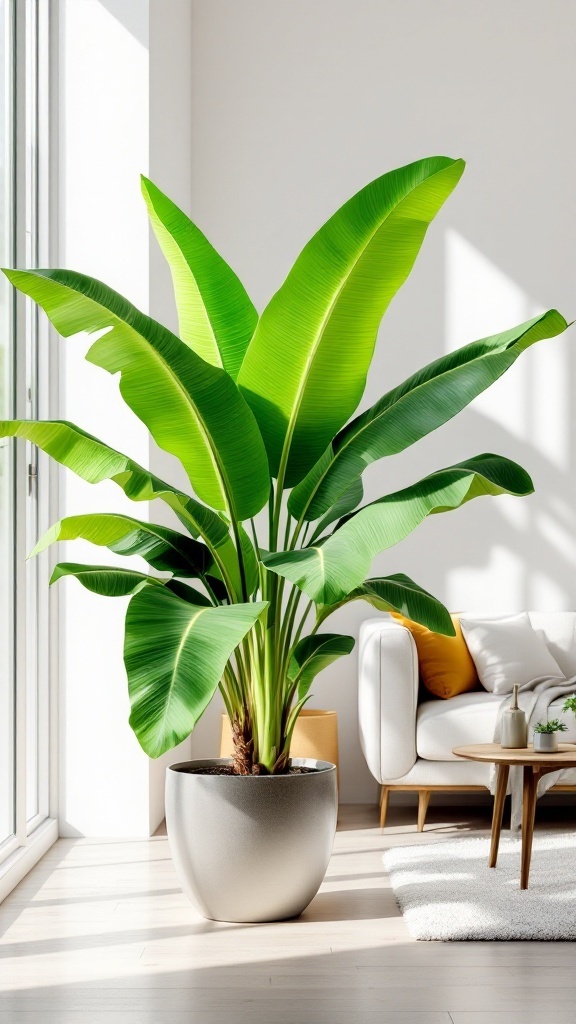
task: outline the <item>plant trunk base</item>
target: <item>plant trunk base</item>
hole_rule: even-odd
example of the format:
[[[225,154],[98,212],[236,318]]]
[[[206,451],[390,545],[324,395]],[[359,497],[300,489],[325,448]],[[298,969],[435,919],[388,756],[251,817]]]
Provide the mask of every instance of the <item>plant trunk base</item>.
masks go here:
[[[232,723],[233,755],[233,769],[235,774],[244,775],[259,775],[270,774],[279,775],[288,773],[289,759],[289,751],[284,749],[274,764],[271,772],[266,766],[255,760],[254,744],[251,724],[245,720],[243,724],[236,718]]]
[[[238,720],[234,720],[232,724],[233,746],[234,744],[233,763],[234,773],[241,775],[258,775],[262,774],[262,768],[259,764],[254,762],[254,743],[248,727],[246,723],[242,726]]]

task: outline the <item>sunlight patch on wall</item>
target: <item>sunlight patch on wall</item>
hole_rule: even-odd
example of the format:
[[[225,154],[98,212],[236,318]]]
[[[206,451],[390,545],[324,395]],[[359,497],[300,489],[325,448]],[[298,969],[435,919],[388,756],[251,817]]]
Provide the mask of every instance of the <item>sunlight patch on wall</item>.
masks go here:
[[[530,528],[532,519],[532,512],[530,502],[511,495],[501,495],[494,499],[496,503],[495,507],[499,515],[504,520],[512,526],[515,531],[526,534]]]
[[[522,556],[500,545],[495,545],[491,548],[488,562],[478,567],[469,565],[452,569],[447,575],[446,586],[446,603],[449,610],[464,610],[495,615],[522,610],[525,606],[526,568]]]
[[[570,592],[554,580],[548,574],[541,572],[531,572],[528,582],[526,608],[532,610],[563,611],[572,607]]]
[[[554,555],[563,560],[576,564],[576,538],[573,527],[566,528],[545,511],[537,511],[534,515],[534,522],[540,537],[545,541],[550,550],[550,555]]]
[[[566,352],[563,338],[539,343],[486,392],[477,398],[470,408],[497,424],[517,439],[527,442],[560,469],[568,468],[568,383],[565,371]],[[451,351],[473,340],[502,331],[537,315],[545,308],[459,233],[451,229],[446,232],[445,247],[445,296],[446,350]]]
[[[570,605],[572,589],[569,581],[576,565],[573,509],[563,494],[570,477],[569,343],[562,337],[539,342],[461,414],[464,423],[468,422],[470,436],[486,438],[485,446],[522,463],[534,479],[536,494],[528,499],[500,498],[493,503],[492,529],[480,539],[485,564],[456,567],[447,571],[446,590],[449,606],[488,609],[496,614],[529,607],[559,609]],[[471,341],[505,330],[537,315],[545,308],[499,267],[455,230],[448,230],[445,239],[445,297],[446,351],[451,351]],[[496,543],[499,529],[507,537],[506,546]]]

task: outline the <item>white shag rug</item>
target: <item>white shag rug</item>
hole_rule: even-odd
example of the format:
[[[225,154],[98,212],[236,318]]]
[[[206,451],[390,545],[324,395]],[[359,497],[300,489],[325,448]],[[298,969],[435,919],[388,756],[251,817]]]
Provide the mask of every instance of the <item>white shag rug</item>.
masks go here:
[[[534,837],[529,888],[524,891],[519,889],[521,838],[501,838],[497,868],[491,869],[487,866],[490,840],[486,838],[463,838],[453,841],[391,849],[383,857],[398,904],[412,936],[424,940],[525,940],[556,941],[576,939],[576,835],[567,833],[541,834]]]

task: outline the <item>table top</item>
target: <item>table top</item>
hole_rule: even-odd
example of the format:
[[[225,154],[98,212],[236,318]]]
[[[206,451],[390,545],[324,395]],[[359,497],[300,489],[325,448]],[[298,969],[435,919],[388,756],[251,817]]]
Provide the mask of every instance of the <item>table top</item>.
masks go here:
[[[457,756],[472,760],[497,764],[520,765],[558,765],[558,767],[576,767],[576,744],[559,743],[557,752],[535,752],[532,745],[526,748],[503,748],[500,744],[490,743],[463,746],[454,748],[452,752]]]

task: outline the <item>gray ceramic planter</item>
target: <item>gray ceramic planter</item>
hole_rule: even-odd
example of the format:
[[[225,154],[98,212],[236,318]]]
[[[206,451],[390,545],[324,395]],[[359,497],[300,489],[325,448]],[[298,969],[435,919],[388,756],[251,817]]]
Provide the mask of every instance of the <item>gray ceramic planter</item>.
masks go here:
[[[533,747],[536,752],[544,752],[548,753],[558,751],[558,739],[556,733],[536,733],[535,731],[533,739]]]
[[[182,888],[202,915],[208,919],[237,922],[261,922],[287,919],[300,915],[317,892],[325,873],[331,853],[337,820],[337,787],[335,766],[326,762],[295,758],[293,764],[319,769],[311,773],[287,776],[194,775],[194,769],[229,763],[229,759],[212,759],[178,763],[168,768],[166,779],[166,821],[171,853]]]

